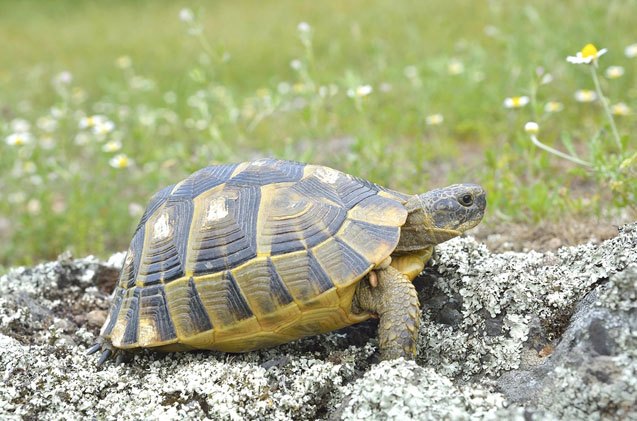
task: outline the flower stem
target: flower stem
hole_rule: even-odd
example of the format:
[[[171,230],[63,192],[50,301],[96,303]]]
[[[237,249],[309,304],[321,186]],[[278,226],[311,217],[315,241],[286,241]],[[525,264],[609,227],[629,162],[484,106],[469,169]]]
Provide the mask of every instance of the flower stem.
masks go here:
[[[546,151],[562,158],[583,166],[590,167],[592,166],[591,163],[572,156],[546,145],[537,139],[536,135],[530,135],[531,139],[534,144],[538,147]]]
[[[602,91],[597,72],[596,66],[590,66],[591,70],[592,77],[595,85],[596,91],[599,97],[605,112],[610,124],[614,139],[620,152],[623,150],[620,137],[617,130],[612,114],[610,110],[608,102]]]

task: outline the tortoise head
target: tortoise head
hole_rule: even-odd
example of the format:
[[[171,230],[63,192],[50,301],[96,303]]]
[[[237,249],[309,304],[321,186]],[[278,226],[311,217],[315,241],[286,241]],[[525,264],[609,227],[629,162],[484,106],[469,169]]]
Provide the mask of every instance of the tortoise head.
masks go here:
[[[434,230],[449,231],[457,231],[457,235],[478,225],[483,218],[486,206],[486,193],[481,186],[474,184],[456,184],[444,188],[436,189],[420,195],[418,197],[431,225],[429,228]]]
[[[443,188],[432,190],[426,193],[413,196],[407,201],[406,206],[409,213],[405,225],[401,229],[401,237],[396,250],[400,252],[407,252],[433,246],[460,235],[465,231],[478,225],[482,219],[486,208],[486,193],[481,186],[473,184],[457,184]]]

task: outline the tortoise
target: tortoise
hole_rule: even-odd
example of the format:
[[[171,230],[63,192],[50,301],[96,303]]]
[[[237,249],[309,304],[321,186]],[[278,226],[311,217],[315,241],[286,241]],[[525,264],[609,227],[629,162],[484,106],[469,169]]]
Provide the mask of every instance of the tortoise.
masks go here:
[[[486,193],[478,184],[458,184],[417,195],[403,194],[328,167],[273,159],[260,159],[245,163],[210,166],[197,171],[181,182],[164,188],[153,196],[134,233],[113,295],[110,312],[90,353],[102,350],[98,364],[102,364],[114,351],[144,348],[166,351],[203,349],[227,352],[247,352],[342,328],[375,317],[379,318],[379,347],[382,359],[414,358],[420,317],[418,298],[412,281],[423,269],[437,244],[457,236],[481,222],[486,206]]]

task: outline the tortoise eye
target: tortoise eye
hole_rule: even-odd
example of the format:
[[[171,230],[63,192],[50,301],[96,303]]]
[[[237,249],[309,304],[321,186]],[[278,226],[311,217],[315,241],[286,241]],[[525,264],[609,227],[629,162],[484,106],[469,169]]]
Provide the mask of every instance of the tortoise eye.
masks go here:
[[[471,206],[473,203],[473,196],[470,194],[466,194],[462,196],[461,196],[459,200],[459,203],[464,206],[467,207]]]

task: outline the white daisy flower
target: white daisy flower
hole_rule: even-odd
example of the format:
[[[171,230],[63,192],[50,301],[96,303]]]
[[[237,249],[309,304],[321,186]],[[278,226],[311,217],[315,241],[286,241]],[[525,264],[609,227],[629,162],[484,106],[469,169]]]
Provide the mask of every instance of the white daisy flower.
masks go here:
[[[517,96],[513,97],[509,97],[505,98],[503,104],[505,108],[513,109],[514,108],[521,108],[525,106],[530,102],[530,98],[527,96]]]
[[[179,12],[179,19],[183,22],[189,23],[193,21],[194,21],[194,13],[191,9],[187,8],[182,8]]]
[[[564,105],[560,102],[556,101],[550,101],[545,104],[544,111],[547,113],[554,113],[562,111],[564,109]]]
[[[612,115],[622,116],[626,116],[630,114],[631,113],[631,109],[625,103],[621,102],[618,103],[613,105],[610,107]]]
[[[530,121],[526,123],[524,127],[525,132],[532,135],[536,135],[539,131],[539,126],[536,122]]]
[[[433,114],[426,116],[425,121],[426,124],[430,126],[434,126],[439,125],[443,123],[444,119],[443,115],[439,113],[435,113],[437,114]]]
[[[623,67],[621,66],[610,66],[606,69],[605,74],[605,76],[609,79],[616,79],[624,75],[625,71]]]
[[[637,43],[635,43],[627,46],[624,51],[625,56],[628,58],[633,58],[637,57]]]
[[[373,89],[371,85],[362,85],[352,89],[348,89],[347,94],[347,96],[352,98],[357,97],[364,97],[372,93]]]
[[[109,164],[114,168],[119,169],[123,169],[127,168],[133,164],[133,161],[125,154],[118,154],[109,160]]]
[[[101,124],[106,121],[107,121],[106,117],[101,115],[95,115],[91,116],[84,117],[80,120],[79,124],[79,128],[81,129],[85,129],[89,128],[91,129]]]
[[[451,59],[447,66],[447,71],[449,75],[456,75],[460,74],[464,72],[464,65],[461,61],[456,59]]]
[[[111,153],[121,150],[122,146],[121,142],[117,140],[111,140],[103,145],[102,149],[104,152]]]
[[[302,69],[303,65],[301,61],[297,59],[293,59],[290,63],[290,67],[294,70],[299,71]]]
[[[582,50],[576,53],[576,56],[568,56],[566,60],[571,63],[576,64],[590,64],[596,62],[596,60],[608,51],[604,48],[599,50],[592,44],[587,44]]]
[[[32,135],[27,132],[19,132],[17,133],[13,133],[6,137],[5,141],[7,145],[12,146],[23,146],[32,143],[33,139]]]
[[[126,69],[131,67],[132,65],[132,59],[128,56],[124,55],[119,57],[115,60],[115,66],[121,69]]]
[[[108,120],[102,120],[104,121],[100,121],[92,127],[92,129],[93,133],[99,136],[104,136],[109,133],[110,133],[115,129],[115,125],[112,121]]]
[[[311,31],[311,26],[306,22],[301,22],[297,25],[297,29],[299,32],[306,33]]]
[[[597,94],[595,91],[584,89],[580,89],[575,92],[574,97],[576,101],[584,103],[588,103],[597,100]]]
[[[50,116],[43,116],[39,118],[38,118],[36,122],[37,127],[41,130],[45,132],[49,132],[50,133],[55,131],[57,127],[58,123],[57,120]]]
[[[55,75],[53,79],[53,83],[59,85],[70,85],[73,79],[73,75],[68,71],[63,71]]]
[[[26,120],[18,118],[14,119],[10,122],[10,127],[13,132],[18,133],[24,133],[29,132],[31,127],[30,123]]]

